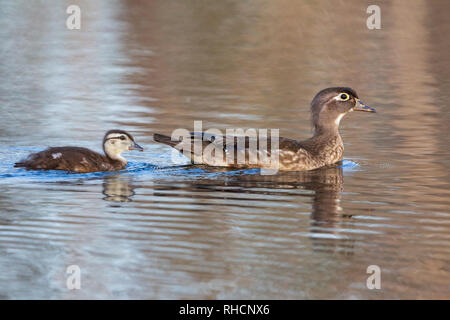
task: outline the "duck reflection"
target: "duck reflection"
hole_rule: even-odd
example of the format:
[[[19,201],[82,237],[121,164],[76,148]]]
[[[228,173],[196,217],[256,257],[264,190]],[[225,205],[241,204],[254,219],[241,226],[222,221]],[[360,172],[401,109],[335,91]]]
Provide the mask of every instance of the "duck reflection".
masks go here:
[[[340,204],[344,181],[342,163],[338,163],[337,166],[320,168],[316,170],[299,172],[280,173],[273,176],[258,176],[257,180],[259,184],[264,183],[265,187],[278,188],[288,188],[309,190],[313,191],[312,198],[312,209],[310,219],[310,237],[314,251],[320,251],[333,252],[338,251],[341,253],[352,254],[353,250],[353,240],[342,234],[342,223],[351,216],[345,215]],[[302,194],[299,196],[311,196]]]
[[[344,183],[342,163],[338,163],[337,166],[330,167],[326,167],[311,171],[279,173],[273,176],[253,175],[239,176],[240,186],[252,187],[263,186],[267,188],[284,189],[299,189],[310,190],[314,192],[312,195],[308,194],[297,194],[301,197],[312,197],[312,209],[310,219],[310,238],[315,251],[339,252],[349,254],[353,253],[353,240],[342,234],[342,223],[351,216],[345,215],[340,204],[341,195]]]
[[[135,193],[134,190],[135,188],[132,183],[132,176],[114,175],[109,175],[105,177],[103,183],[103,193],[105,196],[103,200],[115,202],[128,202],[132,201],[132,197]]]
[[[272,176],[266,175],[246,175],[238,177],[242,186],[251,187],[262,186],[277,189],[302,189],[314,191],[313,197],[311,218],[314,223],[331,223],[341,216],[339,212],[343,209],[339,206],[340,198],[340,194],[343,189],[343,170],[341,166],[320,168],[316,170],[299,172],[282,172]]]
[[[207,172],[204,178],[199,177],[195,179],[169,185],[158,185],[154,191],[156,196],[166,196],[168,190],[172,196],[174,190],[182,189],[189,192],[181,194],[188,195],[197,205],[208,205],[205,201],[205,192],[221,192],[221,198],[227,201],[248,201],[247,196],[241,198],[240,193],[260,195],[265,194],[269,197],[276,197],[281,194],[276,189],[292,190],[292,192],[282,193],[283,197],[288,196],[290,201],[303,210],[305,203],[311,203],[309,234],[314,250],[319,251],[339,251],[349,253],[353,251],[353,240],[346,236],[342,230],[342,226],[350,216],[346,216],[340,205],[340,200],[344,182],[342,166],[340,162],[337,166],[320,168],[316,170],[299,172],[279,172],[275,175],[262,175],[248,170],[234,171],[224,168],[214,168],[213,173],[210,168],[204,168]],[[298,219],[300,229],[305,219],[299,219],[299,215],[289,207],[281,207],[274,210],[273,214],[289,215],[294,219]],[[309,190],[314,192],[304,192],[300,190]],[[211,174],[216,178],[211,180]]]

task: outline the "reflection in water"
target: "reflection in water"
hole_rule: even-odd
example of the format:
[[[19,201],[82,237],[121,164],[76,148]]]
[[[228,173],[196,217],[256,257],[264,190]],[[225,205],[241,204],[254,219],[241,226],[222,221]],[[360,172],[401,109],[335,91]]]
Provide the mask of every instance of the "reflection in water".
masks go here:
[[[441,280],[450,278],[449,115],[449,1],[382,2],[382,30],[367,30],[366,2],[350,0],[347,6],[330,6],[330,1],[237,1],[112,1],[106,6],[97,1],[77,0],[83,11],[82,30],[69,30],[61,22],[67,3],[3,1],[0,10],[0,80],[0,297],[11,298],[258,298],[450,298],[448,284]],[[279,128],[281,135],[299,140],[310,135],[309,104],[313,95],[323,88],[337,85],[353,86],[365,101],[380,112],[370,119],[356,113],[343,120],[341,133],[346,146],[344,158],[363,164],[355,171],[337,167],[302,173],[281,173],[276,176],[260,176],[257,172],[195,167],[170,169],[170,149],[152,143],[152,133],[192,127],[193,121],[202,119],[205,128]],[[102,147],[93,138],[116,126],[135,133],[148,149],[140,158],[130,153],[131,166],[121,174],[80,176],[20,171],[12,165],[29,153],[46,147],[75,144],[98,150]],[[82,290],[66,291],[64,269],[71,264],[81,265],[86,276]],[[382,290],[367,290],[365,285],[367,265],[378,264],[383,270]]]
[[[234,171],[228,168],[211,168],[200,166],[216,178],[212,180],[207,174],[201,179],[195,179],[183,181],[182,188],[176,184],[170,187],[165,186],[156,189],[155,195],[161,197],[173,197],[173,193],[167,193],[167,190],[187,192],[196,204],[204,203],[206,191],[224,194],[223,198],[224,202],[228,201],[245,202],[245,198],[240,199],[239,194],[244,193],[264,195],[273,195],[275,190],[296,190],[313,191],[313,193],[303,192],[295,194],[301,206],[311,206],[310,225],[310,237],[313,242],[313,249],[320,251],[334,251],[338,249],[344,249],[348,255],[353,246],[348,244],[347,237],[340,235],[342,221],[352,217],[343,213],[343,209],[340,205],[340,196],[343,189],[344,180],[342,162],[336,166],[301,172],[279,172],[275,175],[260,175],[257,169]],[[278,215],[274,209],[273,216]],[[257,191],[262,189],[266,191]]]
[[[104,177],[103,184],[103,193],[105,196],[103,199],[107,201],[120,202],[128,202],[132,201],[132,196],[134,196],[134,187],[132,184],[132,177],[127,175],[123,176],[119,175],[108,175]]]
[[[313,191],[313,195],[307,195],[312,198],[310,237],[313,243],[313,249],[321,251],[334,251],[338,248],[344,248],[347,254],[351,250],[352,246],[345,242],[346,236],[339,236],[342,219],[346,218],[340,205],[340,193],[342,192],[344,182],[342,165],[337,165],[339,166],[323,168],[311,171],[301,172],[283,173],[273,176],[255,176],[239,177],[237,184],[242,184],[243,180],[246,187],[252,186],[247,182],[252,179],[253,187],[257,187],[263,185],[269,188],[295,189],[295,188]]]

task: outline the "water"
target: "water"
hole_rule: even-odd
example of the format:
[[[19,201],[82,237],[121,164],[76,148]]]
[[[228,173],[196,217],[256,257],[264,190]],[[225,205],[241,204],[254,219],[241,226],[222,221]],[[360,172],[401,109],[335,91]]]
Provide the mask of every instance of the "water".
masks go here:
[[[110,298],[303,299],[450,298],[450,157],[449,104],[450,98],[448,1],[416,1],[382,3],[382,30],[367,30],[365,23],[367,2],[351,1],[332,6],[330,2],[229,1],[213,3],[203,1],[101,2],[78,1],[82,11],[82,30],[72,31],[65,29],[67,3],[3,1],[0,10],[0,298],[48,299]],[[151,142],[153,132],[169,134],[176,128],[192,129],[194,120],[202,120],[204,128],[279,128],[282,136],[301,139],[311,135],[308,106],[314,94],[325,87],[341,85],[353,87],[365,103],[377,109],[377,114],[351,113],[340,123],[345,148],[344,165],[302,173],[281,173],[275,176],[261,176],[258,170],[235,170],[171,164],[171,148]],[[12,166],[15,161],[48,146],[77,145],[99,150],[103,133],[112,127],[131,131],[147,151],[127,154],[129,168],[115,173],[69,174],[62,172],[29,172]],[[81,270],[81,290],[66,289],[66,268],[77,264]],[[368,265],[378,265],[382,271],[381,290],[366,289]]]

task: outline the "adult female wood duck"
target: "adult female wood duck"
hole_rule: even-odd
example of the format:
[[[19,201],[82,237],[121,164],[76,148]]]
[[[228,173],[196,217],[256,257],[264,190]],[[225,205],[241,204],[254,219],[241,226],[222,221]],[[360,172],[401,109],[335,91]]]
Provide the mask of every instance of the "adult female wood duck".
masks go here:
[[[31,154],[25,159],[19,162],[15,163],[15,167],[24,167],[29,170],[58,170],[71,171],[80,173],[84,173],[102,171],[116,171],[124,169],[127,164],[127,160],[121,156],[121,153],[130,150],[136,150],[143,151],[143,148],[136,143],[132,135],[125,131],[121,130],[110,130],[105,135],[103,141],[103,148],[105,155],[96,152],[86,148],[78,147],[52,147],[40,152]]]
[[[311,104],[312,122],[314,126],[314,135],[309,139],[302,141],[279,137],[277,150],[271,150],[270,140],[269,138],[266,154],[278,152],[278,161],[275,169],[289,171],[297,171],[310,170],[334,164],[342,160],[344,148],[342,139],[338,130],[341,119],[350,112],[355,111],[376,112],[373,108],[367,106],[360,101],[355,91],[346,87],[335,87],[322,90],[314,98]],[[245,145],[236,141],[234,136],[223,136],[201,132],[191,132],[189,136],[185,137],[181,140],[173,140],[167,136],[159,134],[154,134],[154,140],[171,146],[190,158],[195,163],[217,166],[248,168],[267,168],[274,169],[272,161],[267,161],[260,149],[252,148],[252,137],[245,137]],[[217,150],[221,150],[223,155],[218,157],[206,152],[211,145]],[[239,152],[245,152],[245,162],[237,161]],[[252,154],[258,159],[257,163],[250,161]],[[227,154],[233,154],[232,159],[227,158]],[[200,142],[200,148],[194,146]]]

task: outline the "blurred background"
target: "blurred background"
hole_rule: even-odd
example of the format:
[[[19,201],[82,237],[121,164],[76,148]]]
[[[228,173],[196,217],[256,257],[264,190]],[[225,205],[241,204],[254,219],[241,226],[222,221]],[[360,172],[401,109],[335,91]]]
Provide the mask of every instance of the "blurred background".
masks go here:
[[[450,2],[444,0],[382,1],[205,1],[2,1],[0,8],[0,298],[77,299],[115,298],[120,299],[311,299],[450,298],[450,223],[449,176],[450,24],[448,20]],[[237,170],[171,165],[171,148],[151,142],[153,132],[169,134],[176,128],[193,129],[193,120],[202,120],[204,128],[279,128],[281,136],[299,139],[310,137],[309,102],[320,89],[333,86],[351,86],[365,103],[377,109],[377,114],[352,113],[340,123],[345,149],[343,166],[307,172],[262,176],[255,170]],[[129,168],[119,173],[75,175],[50,172],[29,172],[12,167],[14,163],[33,151],[51,146],[78,145],[100,151],[103,134],[114,127],[130,131],[147,151],[128,154]],[[368,290],[366,284],[368,265],[379,265],[382,273],[381,290]],[[66,289],[66,267],[77,264],[81,270],[81,290]],[[381,7],[381,30],[368,30],[366,8],[373,3]],[[68,30],[66,8],[74,3],[81,8],[81,30]]]

